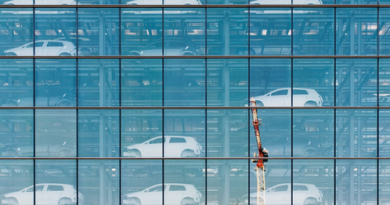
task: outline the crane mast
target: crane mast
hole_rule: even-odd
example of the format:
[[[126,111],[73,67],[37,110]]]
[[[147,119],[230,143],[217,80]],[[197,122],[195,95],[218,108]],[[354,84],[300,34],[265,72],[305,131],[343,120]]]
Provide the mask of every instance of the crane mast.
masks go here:
[[[262,148],[260,133],[259,129],[259,125],[261,125],[261,119],[259,123],[257,114],[256,103],[256,102],[252,96],[250,103],[251,102],[253,122],[258,149],[258,154],[254,153],[254,157],[258,157],[262,159],[259,159],[251,160],[256,163],[257,162],[255,169],[256,170],[257,184],[257,205],[265,205],[265,176],[264,171],[265,173],[265,168],[264,164],[267,160],[262,158],[264,157],[268,157],[268,151]]]

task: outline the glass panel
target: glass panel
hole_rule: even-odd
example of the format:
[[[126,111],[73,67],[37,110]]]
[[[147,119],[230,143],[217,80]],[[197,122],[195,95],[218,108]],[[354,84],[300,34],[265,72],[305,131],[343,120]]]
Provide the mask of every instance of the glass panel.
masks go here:
[[[77,56],[76,45],[76,8],[35,8],[35,56]],[[46,4],[57,4],[51,2],[66,1],[73,2],[75,5],[75,0],[40,0]],[[27,46],[21,50],[25,50],[26,52],[31,48]]]
[[[121,141],[122,157],[162,157],[163,147],[162,130],[162,110],[157,110],[151,109],[145,110],[139,109],[133,110],[129,109],[127,110],[121,110]]]
[[[205,157],[205,152],[205,111],[200,109],[194,110],[172,110],[164,110],[164,157]],[[180,143],[177,142],[179,139]]]
[[[291,157],[291,109],[257,109],[258,119],[262,121],[262,125],[259,125],[261,139],[262,145],[264,149],[268,150],[270,157]],[[255,152],[258,155],[258,147],[255,134],[254,127],[252,124],[253,120],[252,112],[249,120],[250,136],[250,151],[249,156],[253,156]]]
[[[336,123],[337,127],[336,132],[336,156],[341,157],[377,157],[377,110],[366,110],[338,109],[336,112]]]
[[[248,110],[239,109],[219,110],[207,109],[207,157],[248,157]]]
[[[379,109],[379,157],[390,157],[390,110],[385,109],[381,109],[380,111]]]
[[[112,56],[119,55],[119,8],[78,8],[78,47],[80,56]]]
[[[292,0],[293,2],[293,4],[306,5],[304,4],[309,5],[313,5],[330,4],[334,4],[334,0]],[[286,1],[288,0],[284,0],[282,1]],[[288,2],[287,3],[288,5]]]
[[[76,105],[76,59],[35,59],[35,106],[40,107],[72,107]]]
[[[121,59],[121,106],[162,106],[162,89],[163,91],[162,82],[162,59]]]
[[[336,2],[336,4],[378,4],[378,1],[376,0],[335,0]]]
[[[248,161],[246,160],[207,160],[207,204],[241,204],[246,201],[248,201]]]
[[[377,106],[377,59],[337,59],[336,64],[336,106]]]
[[[33,205],[34,203],[33,189],[34,171],[33,160],[0,160],[0,204],[14,204]]]
[[[120,4],[119,2],[122,0],[77,0],[79,6],[80,5],[105,5]]]
[[[0,2],[1,4],[6,5],[31,5],[33,4],[33,0],[4,0]],[[20,8],[16,9],[19,10],[20,10]],[[7,19],[6,19],[7,21],[9,20]],[[32,15],[32,12],[31,13]]]
[[[334,59],[293,59],[293,106],[298,107],[313,107],[330,106],[334,106]]]
[[[291,8],[251,8],[250,11],[250,55],[291,55]],[[272,1],[272,4],[276,4],[280,2]],[[255,0],[259,2],[262,1],[269,1],[267,0]]]
[[[379,160],[379,182],[378,180],[379,186],[379,204],[384,204],[389,203],[390,199],[390,185],[389,181],[390,175],[390,160],[386,159],[387,160],[383,159],[384,160]]]
[[[78,106],[95,106],[104,107],[119,106],[119,59],[78,59]]]
[[[350,159],[346,160],[336,160],[336,200],[337,204],[357,204],[355,205],[377,204],[377,165],[376,160],[355,160]]]
[[[293,196],[293,204],[335,204],[334,201],[334,160],[293,160],[293,182],[292,186]]]
[[[334,8],[293,8],[293,55],[334,55]]]
[[[199,1],[202,2],[203,5],[205,1],[208,3],[206,4],[227,4],[225,5],[230,4],[248,4],[248,0],[201,0]],[[163,0],[165,1],[167,0]]]
[[[35,165],[35,184],[36,188],[35,197],[35,205],[39,205],[68,204],[76,204],[78,198],[80,205],[84,204],[84,198],[83,194],[79,192],[77,197],[77,176],[76,160],[36,160]],[[53,185],[58,186],[50,188],[48,187]]]
[[[205,160],[164,160],[164,204],[205,204],[205,193],[206,189],[205,180]]]
[[[162,56],[162,47],[163,43],[162,34],[162,8],[121,8],[121,28],[122,26],[121,35],[121,55],[128,56],[126,55],[137,56]],[[147,4],[155,1],[155,0],[134,0],[131,4],[135,2],[142,4]],[[156,0],[156,1],[160,1],[160,5],[162,0]]]
[[[205,59],[164,59],[164,106],[205,106]]]
[[[248,49],[248,9],[246,8],[207,8],[207,55],[248,55],[248,50],[250,50],[250,55],[256,55],[254,48]]]
[[[337,8],[336,15],[336,55],[377,55],[377,8]]]
[[[121,199],[122,205],[140,204],[144,204],[163,205],[163,195],[162,176],[163,178],[162,160],[121,160],[121,190],[122,197]]]
[[[164,40],[163,44],[165,56],[190,56],[203,55],[205,46],[205,8],[164,8]]]
[[[293,112],[293,157],[334,157],[334,109],[294,109]]]
[[[76,5],[76,2],[77,0],[33,0],[35,1],[35,5]],[[25,1],[23,0],[13,0],[16,1]],[[78,0],[79,1],[81,0]]]
[[[0,157],[34,157],[34,141],[33,134],[34,130],[33,115],[33,110],[24,110],[14,109],[12,110],[0,110],[0,123],[1,121],[0,130]]]
[[[250,59],[250,96],[253,96],[256,102],[256,105],[262,107],[269,107],[276,106],[280,107],[287,106],[291,106],[291,94],[289,94],[291,86],[291,59],[278,59],[277,62],[279,63],[275,63],[275,59]],[[275,95],[275,92],[281,92],[285,94],[283,94]],[[286,90],[288,90],[287,96],[285,95]],[[249,104],[247,99],[246,101],[245,104]]]
[[[65,109],[57,110],[43,109],[35,110],[35,157],[76,157],[76,109]]]
[[[390,59],[379,59],[379,102],[379,106],[387,107],[390,106],[390,63]]]
[[[102,109],[98,110],[94,110],[86,109],[88,110],[78,109],[78,157],[120,157],[119,148],[119,110],[106,110]]]
[[[207,106],[244,106],[243,100],[248,98],[248,59],[207,59]]]
[[[79,198],[79,204],[84,204],[97,205],[104,204],[119,205],[120,201],[119,178],[119,160],[78,160],[78,189],[79,193],[82,193],[83,198]]]
[[[389,30],[390,24],[390,9],[388,8],[379,8],[379,55],[389,55],[390,51],[390,44],[389,46],[390,40],[390,34]],[[390,2],[390,0],[380,0],[382,1],[381,4],[389,4]]]

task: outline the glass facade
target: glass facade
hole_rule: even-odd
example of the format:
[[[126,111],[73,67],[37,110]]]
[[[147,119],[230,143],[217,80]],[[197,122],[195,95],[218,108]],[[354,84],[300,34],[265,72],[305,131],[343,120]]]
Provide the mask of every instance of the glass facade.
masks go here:
[[[0,205],[258,205],[258,195],[269,205],[357,205],[390,204],[390,47],[390,17],[389,0],[165,0],[0,0],[0,116]],[[249,98],[255,99],[258,116],[262,122],[260,129],[262,144],[270,153],[265,165],[265,191],[259,190],[253,154],[258,152]]]

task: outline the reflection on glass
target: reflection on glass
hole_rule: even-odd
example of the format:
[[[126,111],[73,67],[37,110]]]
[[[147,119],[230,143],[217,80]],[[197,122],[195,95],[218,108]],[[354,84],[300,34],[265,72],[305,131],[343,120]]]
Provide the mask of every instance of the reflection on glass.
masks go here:
[[[8,5],[31,5],[33,4],[33,0],[2,0],[5,2],[1,2],[1,4]],[[35,0],[37,1],[39,0]],[[19,8],[18,9],[19,11]]]
[[[204,4],[205,0],[121,0],[122,2],[122,4],[129,5],[162,5],[162,2],[164,2],[164,5],[199,5]]]
[[[205,160],[164,160],[164,204],[174,205],[191,204],[205,204],[205,188],[206,190],[205,181],[206,173],[205,166]]]
[[[163,142],[162,135],[162,110],[156,110],[152,109],[144,110],[141,109],[133,110],[130,109],[126,110],[123,109],[121,115],[121,141],[122,157],[162,157]]]
[[[292,55],[334,55],[334,8],[293,8],[293,50]]]
[[[387,107],[390,106],[390,59],[379,59],[379,84],[379,106]]]
[[[377,59],[336,59],[336,106],[377,106]]]
[[[255,98],[257,106],[263,106],[267,107],[274,106],[291,106],[291,96],[292,95],[288,96],[288,90],[291,86],[291,59],[279,59],[277,64],[274,59],[250,59],[250,96]],[[277,92],[281,95],[270,96],[273,92]],[[249,103],[247,99],[243,101],[246,105]]]
[[[384,109],[380,109],[379,112],[379,157],[390,157],[390,110]]]
[[[248,99],[248,59],[207,59],[207,106],[244,106],[243,99]]]
[[[294,109],[293,112],[293,157],[334,157],[334,109]]]
[[[248,0],[199,0],[203,3],[201,4],[205,4],[206,1],[207,3],[208,4],[248,4]]]
[[[76,8],[35,8],[35,56],[77,56],[76,45]],[[34,46],[32,43],[31,44],[27,44],[19,48],[19,52],[23,53],[25,52],[29,52],[30,47]],[[45,1],[52,2],[52,0],[42,0]],[[48,23],[49,20],[52,23]]]
[[[162,34],[162,8],[121,8],[121,25],[122,29],[121,38],[121,55],[142,56],[162,56],[162,47],[163,43]],[[145,4],[154,1],[145,0]]]
[[[350,159],[348,160],[336,160],[336,200],[337,204],[353,204],[358,205],[377,204],[377,160],[361,160],[363,159],[356,160]]]
[[[78,8],[78,47],[80,56],[108,56],[119,55],[119,8]],[[95,20],[91,21],[91,18]]]
[[[336,8],[336,55],[377,55],[377,8]]]
[[[390,44],[389,46],[390,38],[390,34],[389,30],[390,24],[390,9],[388,8],[379,8],[379,34],[379,55],[388,55],[390,52]],[[379,3],[384,4],[390,4],[390,0],[379,0],[382,1]],[[386,2],[381,2],[383,1],[385,1]]]
[[[104,204],[119,205],[120,196],[119,193],[119,160],[78,160],[78,190],[83,196],[83,204],[98,205]],[[79,198],[79,205],[81,200]]]
[[[162,106],[162,84],[163,86],[162,77],[162,59],[121,59],[121,106]]]
[[[334,59],[293,59],[293,106],[298,107],[302,106],[309,107],[332,106],[334,105]]]
[[[248,110],[239,110],[235,109],[223,110],[219,110],[207,109],[207,157],[247,157],[248,155]]]
[[[78,59],[78,106],[96,106],[103,107],[119,106],[119,59]]]
[[[0,121],[2,122],[0,126],[0,157],[34,157],[34,151],[33,144],[34,140],[33,135],[34,130],[33,115],[33,110],[22,110],[14,109],[12,110],[0,110]]]
[[[77,0],[79,6],[80,5],[108,5],[117,4],[121,1],[119,0]]]
[[[386,159],[382,159],[384,160],[379,160],[379,182],[378,180],[379,186],[379,204],[385,204],[389,202],[390,200],[390,183],[388,183],[388,179],[390,178],[390,160]]]
[[[72,107],[76,105],[76,59],[36,59],[35,62],[35,106],[42,107]],[[27,100],[21,99],[21,103]]]
[[[76,110],[74,109],[70,110],[66,109],[57,110],[44,109],[40,110],[35,110],[35,157],[76,157]]]
[[[36,6],[37,5],[76,5],[76,0],[34,0]],[[19,0],[20,1],[25,1],[23,0]],[[14,1],[18,1],[18,0],[14,0]],[[79,1],[81,0],[77,0]]]
[[[200,109],[196,110],[175,110],[164,110],[164,157],[205,157],[205,120],[205,111]]]
[[[378,4],[378,1],[366,0],[335,0],[335,4]],[[383,0],[378,0],[381,1]]]
[[[163,178],[162,160],[122,160],[121,165],[121,184],[122,192],[121,205],[147,204],[156,205],[163,205],[163,197],[162,176]]]
[[[334,160],[293,160],[293,182],[292,186],[293,196],[293,204],[301,205],[312,204],[335,204],[334,201]]]

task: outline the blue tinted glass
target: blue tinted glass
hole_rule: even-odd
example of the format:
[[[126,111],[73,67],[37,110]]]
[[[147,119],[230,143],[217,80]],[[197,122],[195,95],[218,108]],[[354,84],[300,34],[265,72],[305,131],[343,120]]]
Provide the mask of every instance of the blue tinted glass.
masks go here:
[[[34,136],[33,110],[22,110],[14,109],[12,110],[0,110],[0,121],[2,122],[0,128],[0,157],[34,157],[34,150],[33,145],[34,141],[33,134]]]
[[[78,193],[77,197],[77,175],[76,160],[35,160],[35,205],[60,204],[75,204],[79,201],[77,201],[78,198],[80,203],[82,205],[84,197],[82,193]]]
[[[390,175],[390,160],[386,159],[382,159],[384,160],[379,160],[379,179],[378,184],[379,182],[379,204],[386,203],[388,202],[390,194],[390,185],[388,182],[387,184],[387,179],[389,179]]]
[[[244,106],[245,104],[244,99],[248,99],[248,59],[207,59],[207,106]]]
[[[80,5],[106,5],[119,4],[120,0],[77,0],[79,6]]]
[[[291,157],[291,109],[257,109],[258,119],[263,124],[259,126],[262,145],[268,152],[270,157]],[[251,111],[251,115],[249,120],[250,136],[250,151],[249,156],[254,156],[254,153],[258,154],[258,147],[253,124],[253,116]]]
[[[385,109],[381,109],[380,111],[379,109],[379,157],[390,157],[390,135],[389,128],[388,128],[390,125],[390,110]]]
[[[293,112],[293,157],[334,157],[334,109],[294,109]]]
[[[162,47],[163,43],[162,34],[162,8],[121,8],[121,15],[121,55],[128,56],[162,56]],[[146,0],[145,2],[152,2],[154,1]],[[142,0],[138,0],[139,2],[144,1]]]
[[[219,110],[207,109],[207,157],[248,157],[248,110],[239,109]]]
[[[205,111],[200,109],[192,110],[173,110],[164,110],[164,157],[176,157],[174,158],[183,157],[205,157]]]
[[[119,160],[78,160],[78,186],[79,196],[84,196],[79,198],[79,204],[99,205],[103,204],[120,205],[119,175],[120,176],[119,164]]]
[[[163,44],[165,56],[193,56],[200,55],[204,54],[205,42],[205,8],[164,8],[164,40]]]
[[[336,64],[336,106],[377,106],[377,59],[337,59]]]
[[[390,59],[379,59],[379,84],[379,106],[387,107],[390,106],[390,71]]]
[[[119,106],[119,59],[78,59],[78,106],[95,106],[104,107]]]
[[[207,160],[207,204],[235,204],[247,201],[248,195],[248,160]],[[250,204],[256,204],[256,202],[252,203]]]
[[[33,0],[3,0],[1,1],[0,2],[1,4],[6,5],[31,5],[33,4]],[[18,10],[20,10],[19,7]]]
[[[122,157],[130,157],[135,158],[146,157],[144,158],[153,157],[162,157],[163,150],[162,125],[162,110],[153,109],[141,110],[143,109],[132,110],[121,110],[121,143]]]
[[[77,0],[33,0],[35,3],[35,5],[76,5],[76,2]],[[23,0],[14,0],[17,1],[25,1]],[[26,0],[28,1],[30,0]],[[79,1],[81,0],[78,0]]]
[[[106,56],[119,55],[119,8],[79,8],[78,11],[78,48],[80,56]],[[91,21],[91,18],[95,20]]]
[[[162,160],[121,160],[121,195],[122,193],[121,203],[122,205],[133,204],[144,204],[163,205],[163,187],[162,182],[163,177]]]
[[[38,157],[76,157],[76,110],[65,109],[57,110],[44,109],[40,110],[35,110],[35,156]]]
[[[0,51],[0,55],[13,56],[33,56],[33,48],[32,43],[33,39],[33,21],[33,13],[32,9],[28,8],[2,8],[0,11],[0,23],[3,25],[8,25],[0,27],[0,44],[1,42]],[[32,4],[32,0],[31,2],[21,0],[18,2],[8,1],[4,2],[0,2],[0,4],[10,5],[23,4]],[[29,44],[32,44],[28,48],[25,47]],[[19,1],[15,0],[13,1]]]
[[[204,3],[207,2],[207,4],[248,4],[248,0],[199,0],[202,4],[206,4]],[[163,0],[165,1],[167,0]]]
[[[164,59],[164,106],[205,106],[205,59]]]
[[[293,2],[293,4],[306,5],[313,5],[330,4],[334,4],[334,0],[292,0]],[[284,0],[282,1],[286,1],[288,0]]]
[[[388,27],[389,29],[390,23],[390,9],[388,8],[380,8],[379,11],[379,55],[389,55],[390,53],[390,44],[389,46],[390,38],[390,33]],[[385,0],[387,1],[386,4],[389,4],[390,2],[389,0]]]
[[[120,157],[119,148],[119,110],[110,109],[110,110],[99,109],[99,110],[89,110],[78,109],[78,157]]]
[[[207,8],[207,55],[248,55],[248,49],[248,8]],[[255,50],[250,48],[250,54],[255,55]]]
[[[376,0],[335,0],[335,3],[338,4],[378,4],[378,1]],[[378,0],[380,1],[382,0]]]
[[[257,106],[263,107],[280,106],[278,107],[287,106],[291,106],[291,94],[289,94],[291,87],[291,59],[278,59],[277,62],[279,63],[275,63],[275,59],[250,59],[250,96],[254,97]],[[246,100],[245,104],[249,104],[248,99]]]
[[[1,171],[0,182],[0,199],[1,204],[15,204],[34,205],[34,189],[33,185],[34,175],[34,165],[32,160],[0,160],[0,167]]]
[[[205,164],[205,160],[164,160],[164,204],[205,204],[205,193],[206,189],[205,182],[205,176],[204,172],[206,169]]]
[[[30,46],[35,46],[35,56],[77,56],[76,41],[76,8],[35,8],[35,45],[27,45],[21,49],[27,52]],[[52,0],[41,0],[44,1],[48,1],[52,2]]]
[[[251,8],[250,11],[250,51],[250,55],[291,55],[291,8]],[[273,18],[269,18],[270,15]]]
[[[162,84],[162,67],[163,59],[121,59],[121,106],[162,106]]]
[[[371,203],[376,204],[377,200],[377,160],[355,160],[350,159],[346,160],[336,160],[336,198],[337,204],[354,204],[358,205],[371,204]]]
[[[292,186],[293,200],[293,204],[337,204],[334,201],[334,160],[293,160],[293,182]],[[309,192],[311,197],[307,197]]]
[[[162,2],[163,0],[125,0],[121,0],[121,4],[128,5],[162,5]],[[177,0],[171,0],[172,1],[177,2]],[[163,1],[169,1],[169,0],[165,0]]]
[[[33,107],[33,59],[1,59],[0,62],[1,66],[0,77],[0,88],[1,92],[0,101],[0,106],[7,107],[19,107],[17,106],[26,107]]]
[[[293,59],[293,106],[298,107],[303,107],[301,106],[310,107],[334,106],[334,59]]]
[[[293,8],[293,50],[292,55],[334,55],[334,8]]]
[[[377,8],[337,8],[336,15],[336,55],[377,55]],[[349,26],[352,24],[353,26]]]
[[[76,105],[76,59],[36,59],[35,62],[35,106],[42,107],[70,107]]]
[[[336,135],[336,157],[377,157],[377,111],[373,109],[369,110],[365,110],[341,109],[336,110],[336,124],[337,128]]]

